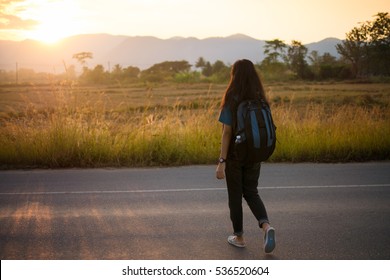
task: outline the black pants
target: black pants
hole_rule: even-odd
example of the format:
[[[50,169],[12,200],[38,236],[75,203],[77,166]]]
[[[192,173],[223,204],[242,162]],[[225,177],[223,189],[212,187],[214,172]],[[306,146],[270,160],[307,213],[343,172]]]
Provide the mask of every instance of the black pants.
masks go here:
[[[263,223],[269,223],[267,213],[264,204],[259,195],[257,189],[261,163],[246,165],[242,164],[238,161],[232,160],[227,160],[225,169],[230,213],[230,218],[233,224],[234,234],[241,236],[243,233],[243,220],[242,197],[245,199],[252,212],[258,221],[260,228]]]

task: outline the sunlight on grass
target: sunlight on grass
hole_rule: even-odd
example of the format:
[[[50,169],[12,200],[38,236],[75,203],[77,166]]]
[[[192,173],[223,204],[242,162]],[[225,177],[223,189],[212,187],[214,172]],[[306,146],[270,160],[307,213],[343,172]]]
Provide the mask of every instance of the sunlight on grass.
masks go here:
[[[64,86],[45,92],[45,97],[30,99],[23,99],[24,109],[17,111],[10,110],[0,118],[0,162],[3,168],[12,167],[57,167],[157,166],[198,164],[212,164],[218,158],[221,133],[221,125],[217,122],[220,97],[222,93],[219,88],[215,94],[206,93],[195,98],[193,93],[167,101],[174,92],[170,89],[164,93],[162,89],[158,102],[154,101],[149,89],[145,89],[143,101],[120,103],[127,98],[122,97],[115,100],[113,96],[103,92],[96,92],[91,99],[91,93],[76,92],[75,88]],[[373,100],[368,104],[361,103],[357,97],[353,103],[318,101],[309,93],[304,102],[301,96],[295,99],[293,90],[288,96],[276,91],[272,93],[272,107],[277,130],[278,144],[271,161],[304,162],[339,162],[390,159],[390,125],[389,104],[386,98],[380,102]],[[182,89],[176,89],[175,93],[179,95]]]

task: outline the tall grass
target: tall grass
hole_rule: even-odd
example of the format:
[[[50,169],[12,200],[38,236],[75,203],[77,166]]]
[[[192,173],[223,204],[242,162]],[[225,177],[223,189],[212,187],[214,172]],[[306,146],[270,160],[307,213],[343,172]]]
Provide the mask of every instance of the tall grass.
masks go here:
[[[146,166],[204,164],[214,163],[219,154],[221,131],[221,125],[217,122],[218,114],[219,98],[201,97],[200,100],[152,105],[146,100],[143,106],[110,106],[106,94],[102,93],[91,101],[81,101],[72,88],[64,87],[52,90],[53,97],[49,103],[37,107],[34,102],[26,100],[24,110],[3,115],[0,121],[0,163],[3,168],[18,167],[45,167],[52,168],[69,167]],[[274,120],[277,126],[278,145],[271,161],[293,161],[336,162],[372,160],[390,159],[390,116],[388,103],[366,106],[355,104],[321,104],[309,102],[295,106],[293,99],[287,102],[273,105]]]
[[[29,166],[34,167],[88,167],[111,166],[143,166],[197,164],[214,162],[218,152],[219,138],[215,132],[221,130],[216,121],[209,122],[216,118],[216,103],[202,106],[196,105],[176,103],[172,105],[123,109],[119,111],[106,108],[106,100],[100,99],[85,104],[74,102],[74,97],[71,91],[66,93],[56,94],[56,106],[42,109],[38,109],[29,103],[25,111],[13,117],[3,118],[1,122],[0,151],[0,161],[3,167]]]
[[[287,161],[298,162],[302,161],[321,162],[335,162],[381,160],[385,160],[390,158],[390,115],[387,110],[379,107],[369,108],[360,107],[355,105],[346,105],[329,108],[320,104],[308,104],[305,111],[301,113],[296,109],[280,107],[274,109],[275,118],[278,126],[277,133],[279,141],[276,152],[272,159],[275,161]]]

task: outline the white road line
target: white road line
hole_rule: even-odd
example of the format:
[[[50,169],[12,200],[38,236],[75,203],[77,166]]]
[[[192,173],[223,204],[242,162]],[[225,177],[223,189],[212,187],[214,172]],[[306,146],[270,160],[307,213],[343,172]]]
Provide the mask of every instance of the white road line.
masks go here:
[[[177,189],[164,189],[160,190],[156,189],[148,190],[110,190],[92,191],[56,191],[34,192],[6,192],[0,193],[0,196],[25,195],[55,195],[78,194],[115,194],[138,193],[154,193],[177,192],[186,192],[209,191],[222,191],[227,189],[225,188],[219,188],[199,188]],[[298,186],[285,186],[263,187],[259,187],[259,190],[267,190],[290,189],[315,189],[338,188],[359,188],[382,187],[390,187],[390,183],[388,184],[373,184],[351,185],[338,185]]]

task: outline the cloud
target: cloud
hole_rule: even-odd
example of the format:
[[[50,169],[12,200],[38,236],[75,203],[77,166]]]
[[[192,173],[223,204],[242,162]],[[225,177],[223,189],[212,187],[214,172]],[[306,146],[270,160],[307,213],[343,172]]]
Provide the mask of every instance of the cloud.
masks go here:
[[[11,7],[17,5],[17,4],[26,2],[26,0],[0,0],[0,11],[2,12],[8,8],[9,7]]]
[[[31,19],[24,19],[17,15],[21,12],[25,11],[27,8],[27,6],[23,4],[27,1],[24,0],[0,0],[0,30],[26,30],[33,29],[39,22],[35,20]]]
[[[31,19],[29,19],[25,20],[17,16],[0,13],[0,30],[3,29],[10,30],[10,29],[14,30],[19,29],[33,29],[38,23],[39,22]]]

